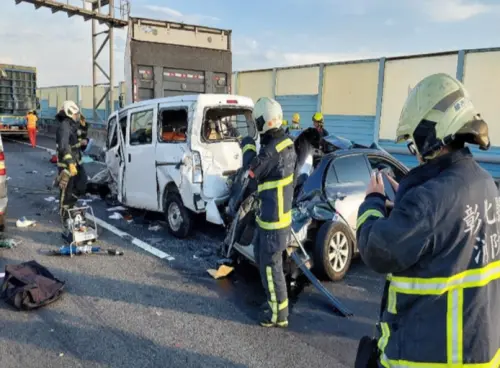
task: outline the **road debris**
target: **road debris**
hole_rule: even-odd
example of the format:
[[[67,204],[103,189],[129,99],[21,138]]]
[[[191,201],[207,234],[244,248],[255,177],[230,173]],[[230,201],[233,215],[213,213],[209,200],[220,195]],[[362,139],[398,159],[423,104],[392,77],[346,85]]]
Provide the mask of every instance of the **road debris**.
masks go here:
[[[23,216],[23,217],[17,220],[16,223],[16,227],[23,228],[31,227],[36,225],[36,221],[32,220],[28,220],[27,218]]]
[[[150,225],[148,228],[149,231],[158,231],[162,229],[163,228],[159,225]]]
[[[25,172],[28,174],[38,174],[38,171],[34,170],[30,171]]]
[[[48,197],[43,199],[48,202],[52,202],[56,201],[56,198],[54,197]]]
[[[22,241],[17,241],[13,239],[7,238],[3,238],[5,239],[0,239],[0,248],[6,248],[11,249],[18,246],[21,242]]]
[[[113,214],[108,217],[111,219],[118,220],[123,219],[123,217],[120,213],[116,212],[113,213]]]
[[[213,269],[208,269],[207,272],[215,279],[219,279],[228,276],[234,269],[235,268],[224,265],[221,265],[217,270]]]

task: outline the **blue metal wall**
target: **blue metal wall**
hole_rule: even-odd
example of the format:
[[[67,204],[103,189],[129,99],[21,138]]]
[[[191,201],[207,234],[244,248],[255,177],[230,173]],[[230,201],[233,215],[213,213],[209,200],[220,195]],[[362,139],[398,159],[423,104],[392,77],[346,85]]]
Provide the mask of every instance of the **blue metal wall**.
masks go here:
[[[382,140],[378,143],[396,158],[408,167],[412,168],[418,165],[418,161],[414,155],[407,153],[406,144],[396,144],[395,142],[387,140]],[[500,178],[500,165],[495,163],[481,161],[482,157],[480,156],[492,157],[500,157],[500,147],[492,147],[487,151],[482,151],[474,147],[470,147],[471,150],[474,156],[478,158],[478,163],[494,177],[496,178]]]
[[[360,144],[369,145],[373,143],[373,134],[375,123],[375,116],[361,116],[339,115],[324,115],[325,123],[325,129],[331,134],[338,135],[356,142]]]
[[[41,106],[40,113],[40,117],[44,119],[53,119],[57,112],[57,108],[49,106],[49,101],[45,99],[41,100],[40,101],[40,108]]]
[[[285,95],[279,96],[279,95],[275,97],[276,101],[280,103],[283,109],[284,119],[289,121],[289,124],[291,124],[292,117],[294,113],[299,113],[301,117],[301,127],[305,128],[311,126],[312,122],[312,117],[316,111],[317,106],[318,102],[318,95]]]

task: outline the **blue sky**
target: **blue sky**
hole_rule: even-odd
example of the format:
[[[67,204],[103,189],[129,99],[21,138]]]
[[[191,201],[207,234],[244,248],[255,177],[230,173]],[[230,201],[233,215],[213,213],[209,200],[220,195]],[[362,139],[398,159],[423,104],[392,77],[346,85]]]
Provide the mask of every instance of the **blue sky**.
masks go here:
[[[310,63],[440,51],[465,48],[475,48],[500,46],[500,2],[496,0],[283,0],[255,0],[251,2],[220,0],[186,0],[182,1],[156,0],[131,0],[132,15],[195,23],[233,30],[233,64],[235,70],[241,70]],[[76,18],[69,19],[63,14],[53,14],[47,9],[34,10],[33,6],[28,4],[15,5],[15,0],[0,0],[0,61],[38,66],[40,85],[91,84],[91,56],[90,23]],[[117,79],[122,79],[125,32],[117,32],[116,61]],[[80,4],[83,0],[69,0]]]

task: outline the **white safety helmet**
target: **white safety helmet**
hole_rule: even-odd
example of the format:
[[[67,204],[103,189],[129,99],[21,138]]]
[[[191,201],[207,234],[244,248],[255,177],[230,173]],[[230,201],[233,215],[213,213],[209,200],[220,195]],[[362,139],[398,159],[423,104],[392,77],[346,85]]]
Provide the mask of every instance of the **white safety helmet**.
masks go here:
[[[283,113],[281,105],[273,99],[266,97],[262,97],[257,100],[254,106],[253,113],[252,113],[254,121],[256,122],[258,132],[262,134],[272,129],[276,129],[281,127],[283,123]]]
[[[69,100],[64,102],[61,110],[63,110],[66,115],[67,116],[72,119],[74,119],[74,115],[81,113],[78,107],[75,102]]]
[[[429,76],[420,81],[410,92],[401,113],[396,134],[398,143],[408,139],[413,146],[413,150],[424,159],[432,159],[443,146],[449,144],[457,139],[467,143],[479,145],[481,149],[485,150],[489,148],[490,144],[487,125],[474,106],[467,91],[462,83],[452,76],[442,73],[438,73]]]

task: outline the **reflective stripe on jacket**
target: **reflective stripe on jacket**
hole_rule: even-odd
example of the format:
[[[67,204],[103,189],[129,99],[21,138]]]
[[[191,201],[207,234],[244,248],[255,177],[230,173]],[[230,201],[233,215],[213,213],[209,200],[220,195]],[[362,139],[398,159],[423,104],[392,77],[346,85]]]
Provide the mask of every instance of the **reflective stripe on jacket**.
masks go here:
[[[500,195],[492,177],[475,162],[469,150],[467,148],[441,157],[412,170],[400,184],[393,209],[387,216],[384,196],[377,194],[370,194],[359,208],[357,230],[358,249],[365,263],[377,272],[386,273],[389,284],[386,304],[381,323],[381,336],[378,345],[381,352],[380,363],[386,367],[436,368],[455,367],[498,368],[500,364]]]
[[[293,141],[287,137],[284,130],[280,129],[270,133],[266,138],[258,156],[252,161],[251,168],[257,181],[260,204],[260,211],[256,221],[260,228],[267,230],[277,230],[284,229],[290,226],[292,221],[291,210],[293,195],[293,189],[294,169],[296,160],[296,156]]]

